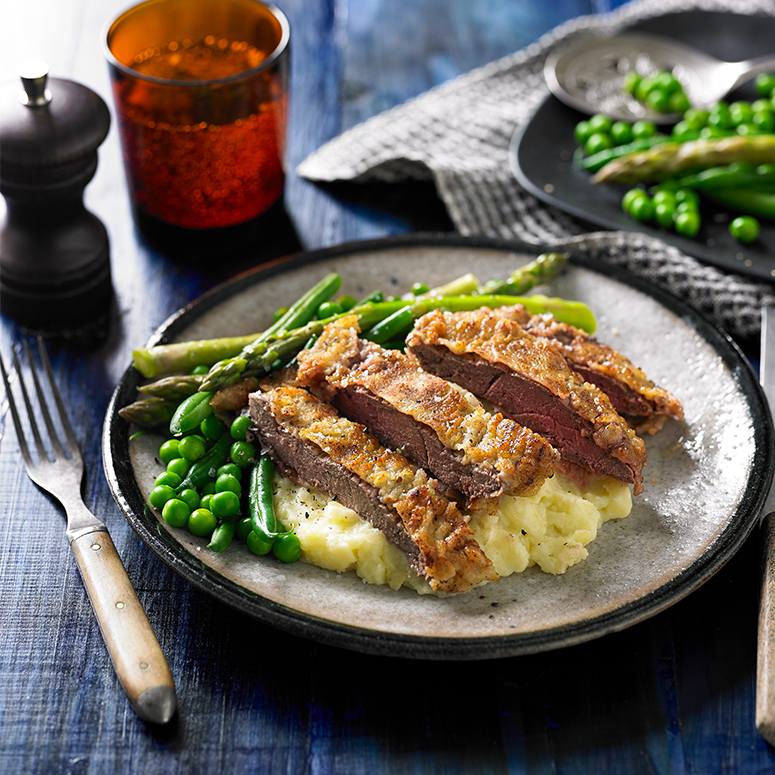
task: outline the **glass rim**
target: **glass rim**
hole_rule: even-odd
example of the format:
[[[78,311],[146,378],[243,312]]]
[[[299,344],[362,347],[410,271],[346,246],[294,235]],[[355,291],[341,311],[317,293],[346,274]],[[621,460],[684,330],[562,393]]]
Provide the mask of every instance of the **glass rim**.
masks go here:
[[[278,7],[271,3],[266,3],[259,0],[253,0],[257,5],[261,5],[268,9],[281,25],[281,38],[271,53],[256,67],[244,70],[236,74],[220,78],[191,80],[166,79],[140,73],[119,61],[110,48],[109,40],[112,32],[121,20],[130,13],[140,7],[164,3],[167,0],[145,0],[126,9],[107,21],[103,27],[101,38],[101,45],[104,56],[111,66],[134,78],[161,85],[180,87],[198,87],[232,83],[249,78],[258,73],[271,67],[287,50],[290,38],[290,27],[287,17]]]

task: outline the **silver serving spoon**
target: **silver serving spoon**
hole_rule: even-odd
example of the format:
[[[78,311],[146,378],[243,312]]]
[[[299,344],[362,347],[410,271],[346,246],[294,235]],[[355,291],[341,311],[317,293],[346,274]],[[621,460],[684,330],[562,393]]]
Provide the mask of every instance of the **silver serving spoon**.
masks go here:
[[[650,119],[662,123],[672,123],[681,116],[655,113],[623,91],[622,84],[625,74],[633,69],[643,76],[659,70],[671,70],[682,84],[693,107],[705,107],[723,98],[732,90],[758,74],[775,70],[775,54],[740,62],[724,62],[673,39],[645,33],[627,33],[607,38],[584,38],[552,53],[545,63],[544,74],[551,92],[565,103],[587,114],[604,113],[614,118],[624,120]]]

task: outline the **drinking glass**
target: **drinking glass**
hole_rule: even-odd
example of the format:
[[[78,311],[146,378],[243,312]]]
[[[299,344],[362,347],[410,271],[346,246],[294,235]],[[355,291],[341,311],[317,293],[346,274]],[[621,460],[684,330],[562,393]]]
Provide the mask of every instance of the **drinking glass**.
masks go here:
[[[215,236],[215,243],[267,212],[280,199],[284,184],[283,162],[288,108],[289,24],[278,8],[253,0],[147,0],[127,10],[106,25],[103,41],[109,68],[126,174],[135,222],[151,242],[170,241],[192,247],[204,245],[203,238]]]

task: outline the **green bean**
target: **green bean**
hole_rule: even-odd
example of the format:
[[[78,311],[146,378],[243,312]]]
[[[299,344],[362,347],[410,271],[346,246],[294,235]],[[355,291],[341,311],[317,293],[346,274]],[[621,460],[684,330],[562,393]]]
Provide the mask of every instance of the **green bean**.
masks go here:
[[[407,331],[412,326],[414,319],[411,306],[407,305],[393,313],[376,324],[363,333],[363,338],[378,344],[382,344],[396,337],[402,332]]]
[[[187,489],[200,490],[207,481],[213,479],[219,467],[225,463],[228,457],[232,440],[229,434],[224,434],[203,456],[193,464],[179,486],[175,488],[177,492]]]
[[[341,276],[335,273],[330,273],[292,305],[285,314],[280,317],[262,336],[267,337],[275,333],[297,328],[312,320],[320,306],[331,298],[341,286]]]
[[[728,189],[720,189],[707,193],[710,198],[724,205],[755,215],[775,220],[775,193],[769,191]]]
[[[193,394],[180,403],[170,421],[170,433],[174,436],[179,436],[198,427],[202,421],[214,412],[210,403],[214,393],[207,391],[202,391]]]
[[[251,472],[248,496],[248,506],[252,529],[254,533],[266,541],[272,541],[285,532],[277,530],[278,523],[275,514],[273,498],[274,474],[274,465],[270,456],[264,452],[260,456]]]
[[[613,147],[576,160],[576,164],[580,169],[592,172],[596,172],[609,162],[629,154],[647,150],[655,146],[672,141],[669,136],[660,134],[650,137],[638,138],[626,144]]]
[[[228,520],[220,523],[215,529],[212,534],[211,539],[207,546],[207,548],[215,552],[221,552],[228,548],[234,537],[236,532],[236,521],[232,520]]]

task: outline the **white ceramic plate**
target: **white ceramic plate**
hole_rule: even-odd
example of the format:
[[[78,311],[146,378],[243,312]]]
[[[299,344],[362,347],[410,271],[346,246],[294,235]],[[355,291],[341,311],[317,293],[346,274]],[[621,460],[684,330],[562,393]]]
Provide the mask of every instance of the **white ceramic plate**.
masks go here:
[[[354,573],[338,574],[301,563],[288,564],[251,555],[242,543],[234,543],[223,555],[207,551],[203,540],[164,524],[144,501],[160,468],[155,456],[160,438],[146,435],[129,442],[130,429],[116,411],[133,400],[140,375],[130,367],[117,387],[105,422],[103,446],[106,474],[116,500],[133,528],[160,559],[197,587],[259,619],[299,635],[362,651],[419,658],[471,659],[501,657],[566,646],[621,629],[657,613],[694,590],[727,561],[750,533],[763,503],[773,471],[773,431],[766,405],[748,361],[726,336],[677,299],[622,273],[575,256],[567,272],[542,291],[587,302],[598,318],[598,338],[620,350],[684,403],[686,423],[672,422],[646,441],[648,456],[643,492],[628,518],[603,525],[585,560],[558,577],[533,568],[463,595],[443,599],[366,585]],[[533,247],[453,236],[413,235],[307,253],[257,270],[211,292],[170,319],[153,338],[153,343],[252,333],[268,325],[275,308],[292,302],[326,273],[335,270],[345,278],[342,291],[357,296],[379,287],[388,294],[404,292],[415,279],[436,285],[472,270],[482,280],[506,275],[541,251]]]

